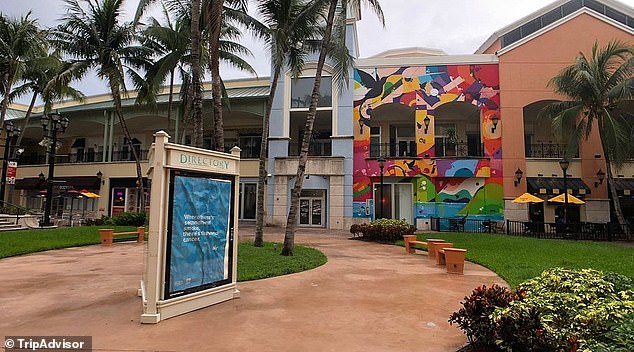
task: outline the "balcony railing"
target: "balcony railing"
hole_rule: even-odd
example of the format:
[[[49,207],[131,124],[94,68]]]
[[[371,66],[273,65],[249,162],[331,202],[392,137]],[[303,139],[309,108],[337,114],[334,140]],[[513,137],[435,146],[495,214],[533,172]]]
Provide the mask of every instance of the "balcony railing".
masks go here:
[[[540,143],[538,144],[526,144],[525,148],[525,152],[526,158],[549,158],[558,159],[566,157],[566,152],[567,146],[564,144]],[[578,151],[576,151],[573,156],[574,158],[578,158]]]
[[[310,144],[309,151],[309,156],[332,156],[332,148],[331,141],[315,141]],[[297,143],[290,143],[288,153],[289,156],[299,156],[301,149],[301,144]]]
[[[86,152],[84,153],[79,153],[57,154],[55,157],[55,164],[78,163],[99,162],[103,161],[103,152],[96,152],[90,153]],[[48,163],[45,155],[22,155],[18,161],[18,165],[39,165]],[[133,153],[129,150],[120,150],[112,152],[111,157],[111,162],[129,161],[133,161]],[[140,150],[139,153],[140,160],[148,160],[148,150]]]
[[[386,157],[397,158],[401,157],[405,158],[412,157],[417,157],[417,147],[415,141],[402,141],[398,142],[377,144],[371,144],[370,149],[370,158],[377,158],[381,156]],[[462,142],[460,143],[436,143],[435,148],[435,157],[484,157],[484,149],[482,144],[470,144]]]

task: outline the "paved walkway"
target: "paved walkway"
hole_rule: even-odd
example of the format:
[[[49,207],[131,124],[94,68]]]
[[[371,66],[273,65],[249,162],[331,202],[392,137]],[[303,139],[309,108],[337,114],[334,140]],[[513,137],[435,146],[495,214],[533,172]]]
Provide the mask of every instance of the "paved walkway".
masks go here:
[[[241,298],[203,309],[153,325],[140,325],[141,303],[136,293],[143,270],[144,247],[131,243],[121,243],[109,248],[94,246],[58,250],[0,260],[0,338],[7,335],[91,335],[95,351],[346,351],[455,351],[467,341],[461,331],[447,323],[448,316],[460,307],[459,302],[475,287],[482,284],[503,283],[493,272],[468,262],[463,276],[448,274],[428,261],[426,254],[405,255],[402,247],[348,240],[348,233],[310,230],[299,230],[295,243],[317,247],[328,256],[328,263],[314,270],[276,278],[240,283]],[[283,239],[280,230],[271,230],[264,236],[267,241]],[[241,237],[253,232],[252,228],[242,228]]]

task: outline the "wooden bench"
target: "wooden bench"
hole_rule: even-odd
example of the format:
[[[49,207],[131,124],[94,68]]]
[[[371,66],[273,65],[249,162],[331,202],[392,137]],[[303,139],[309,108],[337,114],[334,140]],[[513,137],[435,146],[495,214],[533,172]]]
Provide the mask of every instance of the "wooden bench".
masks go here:
[[[113,229],[99,229],[99,233],[102,246],[111,246],[113,242],[114,237],[122,236],[137,235],[137,243],[143,243],[145,235],[145,227],[141,226],[137,228],[137,231],[125,232],[121,232],[115,233]]]
[[[425,241],[418,241],[415,235],[404,235],[405,250],[406,254],[411,254],[415,253],[416,245],[424,246],[428,248],[428,253],[430,258],[435,258],[435,251],[433,243],[441,243],[445,241],[441,239],[428,239]]]
[[[448,273],[459,274],[463,274],[466,249],[463,249],[447,247],[438,251],[438,264],[445,264]]]

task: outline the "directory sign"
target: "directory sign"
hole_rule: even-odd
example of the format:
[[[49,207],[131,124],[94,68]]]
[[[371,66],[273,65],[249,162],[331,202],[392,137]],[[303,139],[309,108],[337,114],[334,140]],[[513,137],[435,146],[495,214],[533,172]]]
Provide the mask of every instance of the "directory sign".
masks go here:
[[[165,293],[166,299],[230,283],[232,278],[232,237],[233,202],[232,191],[234,186],[233,179],[207,174],[172,171],[170,190],[171,207],[169,219]]]

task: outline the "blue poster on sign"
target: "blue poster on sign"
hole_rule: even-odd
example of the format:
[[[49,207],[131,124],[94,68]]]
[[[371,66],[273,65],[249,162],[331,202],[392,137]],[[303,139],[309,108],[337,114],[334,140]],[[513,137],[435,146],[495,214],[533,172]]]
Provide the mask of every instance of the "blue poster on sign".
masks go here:
[[[171,229],[169,256],[169,282],[168,295],[176,295],[202,286],[211,285],[220,281],[229,279],[230,255],[230,220],[232,196],[232,182],[227,180],[178,175],[173,177],[173,187]]]

